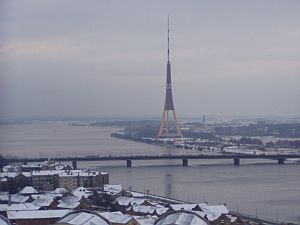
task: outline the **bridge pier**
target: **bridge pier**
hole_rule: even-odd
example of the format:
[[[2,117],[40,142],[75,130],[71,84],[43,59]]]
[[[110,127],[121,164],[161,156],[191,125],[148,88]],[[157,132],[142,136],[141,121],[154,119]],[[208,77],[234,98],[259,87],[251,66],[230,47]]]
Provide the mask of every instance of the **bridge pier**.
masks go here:
[[[132,167],[132,160],[128,160],[130,159],[126,160],[127,164],[128,169],[129,168]]]
[[[240,165],[240,158],[234,158],[234,165],[236,166]]]
[[[73,169],[77,169],[77,161],[73,160],[75,161],[72,161],[72,165]]]
[[[189,166],[188,165],[188,159],[187,158],[183,158],[182,161],[182,165],[185,167]]]
[[[285,159],[283,158],[278,158],[278,164],[284,164]]]

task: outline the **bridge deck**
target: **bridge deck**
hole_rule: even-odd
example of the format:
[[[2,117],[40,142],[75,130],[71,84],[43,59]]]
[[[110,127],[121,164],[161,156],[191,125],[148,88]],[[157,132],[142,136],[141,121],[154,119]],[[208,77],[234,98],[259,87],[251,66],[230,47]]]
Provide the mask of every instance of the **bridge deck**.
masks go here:
[[[205,155],[201,154],[197,155],[190,155],[141,155],[119,156],[97,156],[75,157],[52,157],[51,159],[58,161],[106,161],[139,160],[160,160],[171,159],[169,160],[176,159],[238,159],[236,158],[243,159],[276,159],[296,158],[300,158],[300,154],[275,154],[257,155],[235,154],[213,155]],[[39,162],[48,160],[48,158],[7,158],[8,163],[27,162]]]

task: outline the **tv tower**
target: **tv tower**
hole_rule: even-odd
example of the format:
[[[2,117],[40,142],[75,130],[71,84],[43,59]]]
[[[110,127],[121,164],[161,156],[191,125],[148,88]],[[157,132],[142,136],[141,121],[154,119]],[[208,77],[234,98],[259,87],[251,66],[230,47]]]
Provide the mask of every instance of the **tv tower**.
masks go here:
[[[158,134],[157,136],[158,138],[162,138],[167,137],[165,138],[176,137],[182,137],[182,133],[181,132],[179,123],[177,119],[173,101],[172,92],[171,75],[170,54],[170,50],[169,46],[170,42],[169,35],[169,16],[168,19],[168,39],[167,60],[167,64],[166,85],[166,90],[165,103],[162,117],[160,125],[160,129]],[[175,129],[174,131],[170,130],[169,110],[173,112],[173,121],[175,125]]]

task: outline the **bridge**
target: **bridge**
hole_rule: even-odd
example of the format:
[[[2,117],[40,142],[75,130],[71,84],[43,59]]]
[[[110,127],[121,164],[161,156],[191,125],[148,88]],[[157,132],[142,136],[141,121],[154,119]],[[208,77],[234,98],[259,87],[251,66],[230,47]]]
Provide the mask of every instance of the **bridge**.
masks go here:
[[[205,155],[204,154],[190,155],[187,154],[183,155],[163,154],[161,155],[141,155],[119,156],[91,156],[79,157],[75,156],[65,157],[56,157],[50,158],[55,161],[72,162],[73,168],[77,168],[77,162],[80,161],[125,161],[127,166],[128,167],[132,167],[132,161],[139,160],[182,160],[182,166],[188,166],[188,160],[191,159],[232,159],[234,165],[240,165],[240,159],[264,159],[277,160],[279,164],[283,164],[288,159],[296,158],[300,158],[300,154],[262,154],[258,155],[242,154]],[[29,162],[41,162],[46,161],[49,159],[44,157],[45,158],[8,158],[5,160],[9,163],[22,163],[26,164]]]

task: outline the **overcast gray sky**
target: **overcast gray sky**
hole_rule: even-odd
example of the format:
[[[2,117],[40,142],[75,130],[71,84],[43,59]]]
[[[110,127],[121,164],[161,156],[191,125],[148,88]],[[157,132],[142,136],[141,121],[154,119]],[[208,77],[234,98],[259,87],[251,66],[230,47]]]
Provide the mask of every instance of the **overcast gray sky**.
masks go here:
[[[167,15],[171,17],[171,59],[174,103],[179,117],[209,115],[300,115],[300,1],[263,1],[259,0],[239,1],[142,1],[138,0],[120,1],[92,1],[60,0],[30,1],[1,0],[0,5],[0,110],[1,116],[152,116],[160,117],[164,103],[165,87],[167,32]]]

